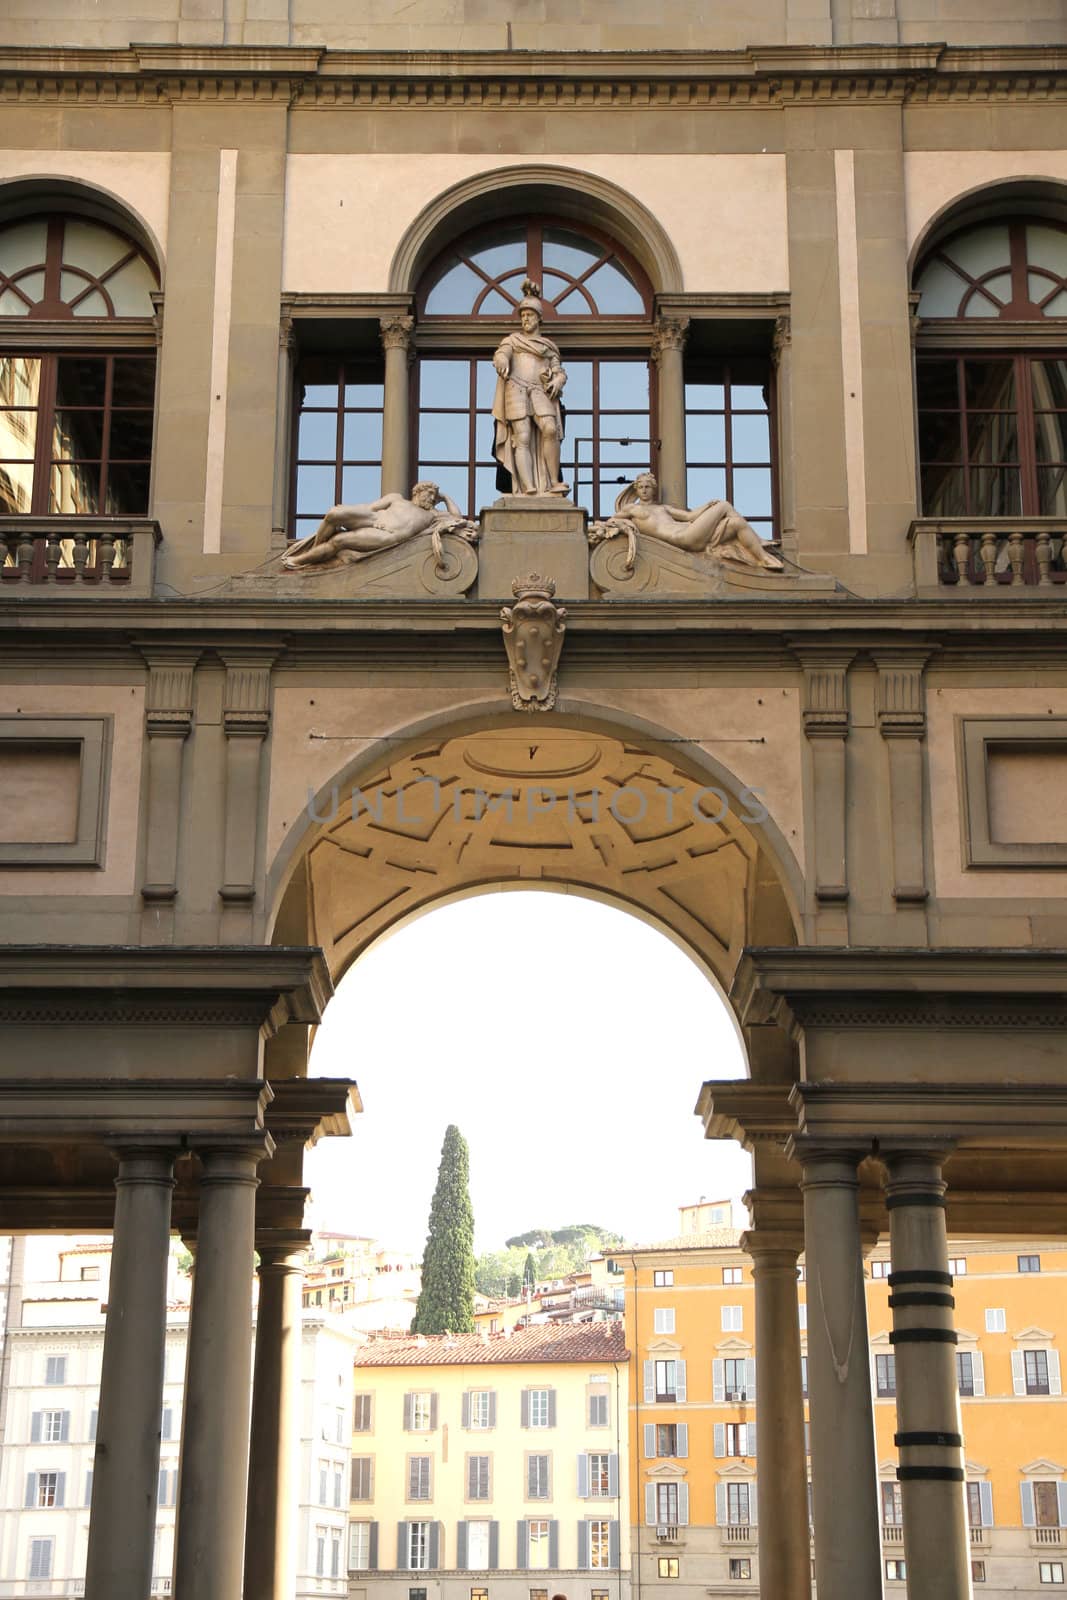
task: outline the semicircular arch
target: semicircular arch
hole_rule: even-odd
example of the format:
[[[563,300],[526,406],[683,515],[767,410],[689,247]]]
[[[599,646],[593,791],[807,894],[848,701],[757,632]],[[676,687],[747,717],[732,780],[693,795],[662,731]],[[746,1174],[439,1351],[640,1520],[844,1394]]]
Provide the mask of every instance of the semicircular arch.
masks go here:
[[[1036,174],[978,185],[954,195],[945,201],[925,220],[911,247],[908,264],[909,282],[913,282],[916,272],[934,247],[952,235],[977,224],[1014,216],[1045,217],[1067,224],[1067,181]]]
[[[268,879],[275,942],[321,944],[335,980],[377,939],[437,902],[492,888],[529,887],[571,890],[627,908],[684,947],[725,993],[744,945],[796,943],[802,894],[800,868],[785,838],[757,797],[717,759],[662,727],[564,700],[549,723],[477,706],[431,718],[365,748],[321,785],[278,852]]]
[[[654,215],[630,194],[608,180],[587,171],[546,165],[525,164],[483,172],[457,183],[434,198],[413,220],[396,249],[390,269],[389,292],[412,294],[433,257],[452,240],[481,223],[495,223],[532,211],[596,225],[624,245],[646,271],[655,292],[679,292],[684,288],[680,261],[670,238]]]
[[[161,244],[154,231],[142,215],[119,195],[107,189],[72,176],[22,174],[17,177],[0,178],[0,226],[34,214],[52,211],[89,218],[126,234],[147,254],[156,267],[162,285],[165,269],[165,258]]]

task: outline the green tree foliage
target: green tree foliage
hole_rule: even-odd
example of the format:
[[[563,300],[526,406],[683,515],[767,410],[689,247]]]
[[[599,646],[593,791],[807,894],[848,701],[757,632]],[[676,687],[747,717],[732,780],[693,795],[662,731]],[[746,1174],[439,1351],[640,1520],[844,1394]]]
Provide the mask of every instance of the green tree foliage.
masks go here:
[[[536,1285],[536,1264],[532,1253],[527,1253],[526,1261],[524,1267],[522,1285],[523,1290],[532,1290]]]
[[[437,1180],[430,1211],[428,1235],[422,1265],[421,1289],[411,1330],[422,1334],[463,1333],[474,1331],[473,1306],[475,1275],[473,1214],[469,1192],[469,1151],[465,1140],[453,1124],[445,1132]]]
[[[623,1243],[620,1234],[597,1225],[577,1224],[554,1229],[536,1228],[506,1240],[504,1250],[484,1253],[477,1259],[475,1282],[479,1292],[487,1295],[512,1297],[511,1282],[517,1275],[525,1285],[527,1278],[534,1283],[561,1277],[583,1269],[588,1257]]]

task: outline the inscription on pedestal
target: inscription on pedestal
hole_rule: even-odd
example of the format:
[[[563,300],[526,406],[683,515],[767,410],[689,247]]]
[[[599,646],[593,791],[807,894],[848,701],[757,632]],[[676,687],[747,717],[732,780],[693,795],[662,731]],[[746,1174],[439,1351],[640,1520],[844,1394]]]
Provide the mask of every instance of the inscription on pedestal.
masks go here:
[[[507,496],[482,512],[477,593],[479,599],[510,599],[515,572],[535,570],[554,574],[557,596],[562,600],[579,600],[589,598],[589,560],[585,510],[551,497]]]

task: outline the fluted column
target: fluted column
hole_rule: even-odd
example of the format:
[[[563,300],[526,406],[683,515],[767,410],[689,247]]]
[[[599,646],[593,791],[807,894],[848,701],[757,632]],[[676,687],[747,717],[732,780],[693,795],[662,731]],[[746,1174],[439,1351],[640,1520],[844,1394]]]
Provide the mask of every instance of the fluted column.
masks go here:
[[[299,1458],[299,1402],[301,1315],[304,1253],[311,1236],[302,1230],[291,1232],[273,1231],[256,1234],[260,1286],[256,1332],[244,1573],[244,1600],[293,1600],[296,1577],[296,1551],[294,1539]]]
[[[759,1481],[764,1512],[758,1526],[760,1594],[768,1600],[810,1600],[811,1586],[807,1499],[807,1481],[797,1285],[797,1261],[804,1244],[802,1232],[757,1227],[742,1235],[741,1246],[751,1257],[755,1291],[756,1405]]]
[[[658,463],[650,462],[657,472],[660,498],[665,503],[680,506],[687,505],[684,373],[684,351],[690,320],[685,317],[661,317],[656,323],[652,343],[652,357],[658,368],[658,428],[660,440]]]
[[[382,460],[382,494],[396,492],[406,496],[410,490],[410,437],[409,368],[412,355],[413,316],[397,315],[381,319],[380,325],[385,365]]]
[[[255,1142],[199,1151],[202,1166],[193,1297],[190,1316],[176,1542],[175,1594],[189,1600],[241,1600],[249,1449],[249,1407],[252,1341],[252,1286],[256,1166],[270,1147],[265,1136]]]
[[[120,1152],[116,1186],[113,1244],[99,1401],[86,1577],[86,1600],[145,1600],[151,1588],[159,1465],[166,1322],[166,1293],[174,1153],[156,1149],[130,1149]]]
[[[796,1139],[793,1154],[802,1163],[808,1312],[807,1345],[813,1479],[816,1575],[819,1600],[879,1600],[883,1593],[877,1472],[859,1208],[858,1165],[868,1151],[815,1145]]]
[[[897,1474],[901,1487],[908,1594],[914,1600],[966,1600],[971,1594],[969,1531],[965,1500],[962,1427],[958,1393],[952,1279],[949,1273],[942,1166],[947,1148],[906,1149],[882,1146],[879,1152],[888,1172],[886,1203],[889,1214],[892,1270],[889,1280],[893,1327],[890,1337],[895,1357],[898,1432],[895,1437],[901,1459]]]

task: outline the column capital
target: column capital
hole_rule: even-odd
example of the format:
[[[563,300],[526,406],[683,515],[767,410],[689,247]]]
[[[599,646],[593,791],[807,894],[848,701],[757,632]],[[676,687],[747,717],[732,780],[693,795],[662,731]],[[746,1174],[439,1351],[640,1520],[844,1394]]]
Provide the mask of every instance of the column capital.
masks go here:
[[[258,1188],[257,1168],[260,1161],[273,1154],[274,1142],[265,1132],[240,1141],[229,1141],[225,1144],[208,1144],[193,1147],[201,1165],[200,1187],[214,1185],[246,1185]]]
[[[661,316],[655,322],[651,344],[652,359],[658,363],[665,351],[684,351],[690,325],[690,318],[683,316]]]
[[[791,317],[787,314],[781,314],[775,320],[772,339],[772,362],[775,367],[779,366],[785,352],[791,344]]]
[[[394,314],[380,319],[380,335],[384,350],[398,349],[407,351],[409,356],[413,355],[413,339],[415,320],[412,315]]]
[[[741,1248],[752,1258],[754,1275],[761,1270],[784,1270],[795,1275],[798,1259],[804,1248],[803,1230],[757,1228],[743,1232],[740,1241]]]
[[[144,1144],[114,1146],[112,1152],[118,1162],[118,1170],[114,1180],[116,1187],[131,1185],[154,1184],[173,1190],[175,1186],[174,1165],[178,1153],[176,1149]]]
[[[311,1245],[312,1238],[311,1229],[275,1229],[257,1230],[255,1237],[255,1248],[259,1258],[259,1272],[261,1277],[266,1273],[302,1273],[307,1252]]]
[[[856,1144],[854,1140],[837,1141],[800,1134],[793,1136],[788,1142],[786,1153],[802,1167],[801,1189],[810,1188],[820,1183],[836,1183],[849,1187],[859,1187],[858,1168],[860,1163],[872,1154],[871,1146]]]

